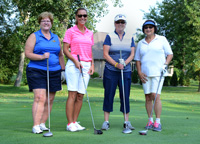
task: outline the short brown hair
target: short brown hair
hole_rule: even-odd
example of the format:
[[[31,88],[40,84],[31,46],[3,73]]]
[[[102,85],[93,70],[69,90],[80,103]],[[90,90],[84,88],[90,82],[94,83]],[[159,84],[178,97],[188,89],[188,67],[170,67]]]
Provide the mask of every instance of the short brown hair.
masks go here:
[[[40,24],[41,20],[45,18],[49,18],[51,22],[52,25],[53,23],[53,14],[50,12],[43,12],[39,15],[38,20],[39,25]]]

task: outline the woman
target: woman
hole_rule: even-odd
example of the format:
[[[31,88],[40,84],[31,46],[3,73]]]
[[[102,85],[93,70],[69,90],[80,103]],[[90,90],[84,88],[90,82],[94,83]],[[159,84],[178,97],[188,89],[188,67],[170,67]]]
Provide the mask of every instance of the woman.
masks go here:
[[[104,120],[105,120],[102,126],[102,130],[108,130],[110,126],[109,123],[109,116],[111,111],[112,113],[113,109],[113,102],[117,85],[119,88],[120,94],[120,98],[121,106],[120,111],[124,114],[126,118],[124,123],[129,129],[134,130],[134,128],[129,121],[129,114],[130,108],[129,103],[129,99],[131,83],[131,66],[130,62],[133,60],[134,56],[134,50],[135,46],[133,37],[125,34],[124,30],[126,26],[126,19],[125,15],[119,14],[115,16],[114,22],[115,30],[114,32],[107,35],[104,42],[103,47],[103,51],[104,57],[106,60],[103,79],[104,91],[104,102],[103,106],[104,116]],[[123,74],[125,95],[125,99],[126,113],[124,111],[123,97],[122,90],[122,83],[121,70],[123,70]],[[122,54],[122,60],[121,62],[119,61],[120,57],[120,50]]]
[[[83,97],[85,93],[85,89],[81,73],[81,71],[80,67],[82,67],[85,81],[86,83],[86,87],[87,87],[90,77],[90,75],[92,75],[94,71],[94,65],[92,52],[93,38],[93,32],[87,29],[85,25],[87,21],[87,13],[86,9],[82,8],[79,8],[75,13],[76,22],[75,26],[70,28],[66,31],[65,36],[63,41],[64,43],[64,54],[68,57],[68,61],[66,65],[66,71],[68,94],[68,98],[66,104],[66,114],[68,122],[66,130],[69,131],[73,132],[86,129],[84,128],[86,127],[82,127],[77,121],[82,105],[83,99]],[[80,63],[78,60],[77,55],[79,55],[80,59]]]
[[[65,66],[63,54],[59,37],[50,31],[53,23],[53,14],[48,12],[44,12],[39,15],[38,22],[40,26],[40,30],[33,33],[29,36],[26,42],[25,47],[25,55],[30,61],[27,67],[26,71],[29,88],[29,90],[34,92],[34,100],[32,108],[33,124],[32,132],[37,134],[41,133],[45,130],[48,130],[45,125],[45,123],[48,118],[47,83],[47,59],[49,59],[49,83],[50,109],[52,109],[53,102],[56,92],[57,91],[61,90],[61,75],[61,71],[65,69]],[[62,76],[65,72],[63,71]]]
[[[173,58],[173,54],[170,46],[167,40],[164,36],[161,36],[156,34],[157,28],[155,22],[151,20],[146,20],[148,21],[145,21],[142,27],[142,31],[147,36],[139,42],[137,47],[136,54],[134,59],[136,60],[136,64],[139,76],[142,82],[146,101],[145,102],[146,109],[148,116],[149,120],[145,128],[148,129],[152,129],[155,131],[161,131],[162,129],[160,119],[162,108],[160,97],[161,92],[164,80],[164,77],[162,77],[159,88],[157,96],[155,103],[154,112],[155,110],[156,120],[154,124],[153,117],[150,117],[153,104],[152,104],[155,98],[157,87],[158,89],[158,84],[161,73],[166,71],[167,66]]]

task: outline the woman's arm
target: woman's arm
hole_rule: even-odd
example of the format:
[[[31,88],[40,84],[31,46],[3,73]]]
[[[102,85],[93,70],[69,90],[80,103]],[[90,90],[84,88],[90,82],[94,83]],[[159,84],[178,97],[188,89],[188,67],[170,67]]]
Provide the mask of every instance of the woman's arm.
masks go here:
[[[59,43],[60,47],[59,60],[60,66],[61,64],[61,69],[64,70],[65,70],[65,64],[63,51],[61,45],[60,39],[59,37],[59,41],[60,45]]]
[[[133,59],[135,54],[135,47],[131,47],[131,52],[130,56],[126,59],[125,63],[126,65],[130,63]]]
[[[140,61],[136,61],[136,65],[139,77],[142,82],[142,83],[146,83],[147,79],[146,78],[147,76],[143,73],[141,71],[141,62]]]
[[[115,67],[119,69],[124,69],[124,65],[118,63],[110,57],[109,52],[110,46],[108,45],[104,45],[103,48],[103,53],[104,57],[106,60],[107,61]]]
[[[25,56],[31,60],[43,60],[50,57],[48,56],[50,55],[49,52],[47,52],[42,55],[34,54],[33,52],[36,42],[36,38],[34,33],[30,35],[27,40],[25,46]]]
[[[69,50],[70,46],[70,44],[69,44],[65,42],[64,41],[63,47],[63,51],[64,53],[69,59],[73,61],[76,67],[80,70],[81,63],[72,56]]]

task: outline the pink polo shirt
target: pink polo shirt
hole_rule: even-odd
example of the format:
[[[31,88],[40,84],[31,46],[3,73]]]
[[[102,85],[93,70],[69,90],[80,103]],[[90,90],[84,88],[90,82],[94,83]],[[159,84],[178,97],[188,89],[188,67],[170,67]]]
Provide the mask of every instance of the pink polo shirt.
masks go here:
[[[77,55],[81,56],[80,57],[80,60],[83,61],[88,62],[92,61],[92,46],[94,43],[93,36],[93,32],[89,30],[85,27],[85,32],[83,33],[78,29],[77,25],[75,25],[67,30],[65,34],[63,42],[70,44],[71,53],[74,58],[78,60]]]

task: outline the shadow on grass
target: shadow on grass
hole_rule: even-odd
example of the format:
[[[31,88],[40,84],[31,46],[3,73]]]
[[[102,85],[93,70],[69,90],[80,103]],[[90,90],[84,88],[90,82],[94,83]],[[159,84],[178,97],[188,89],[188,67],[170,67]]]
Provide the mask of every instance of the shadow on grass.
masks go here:
[[[12,93],[10,94],[16,93],[21,94],[29,92],[29,90],[27,86],[16,87],[14,86],[8,85],[4,85],[0,84],[0,93],[7,93],[5,94]]]

